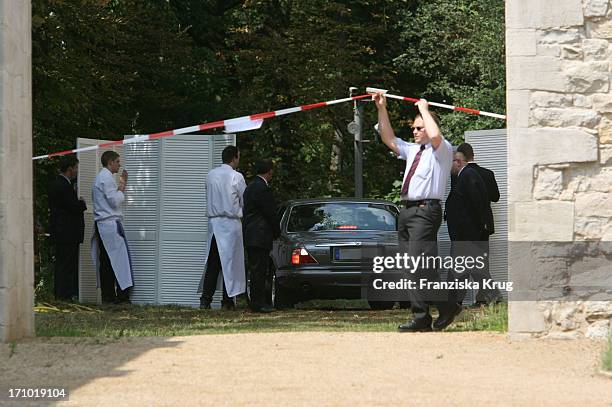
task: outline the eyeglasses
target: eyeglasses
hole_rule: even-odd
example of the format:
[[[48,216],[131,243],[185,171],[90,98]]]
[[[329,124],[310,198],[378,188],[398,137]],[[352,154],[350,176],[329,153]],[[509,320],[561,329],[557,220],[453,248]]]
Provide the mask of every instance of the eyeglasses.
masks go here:
[[[421,131],[425,129],[425,127],[423,126],[414,126],[416,127],[411,127],[411,128],[413,131],[416,130],[420,132]]]

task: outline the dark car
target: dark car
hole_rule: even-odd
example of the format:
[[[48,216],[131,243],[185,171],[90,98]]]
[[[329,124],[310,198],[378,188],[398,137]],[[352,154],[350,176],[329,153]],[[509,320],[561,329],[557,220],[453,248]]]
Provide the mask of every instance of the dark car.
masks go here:
[[[291,201],[284,203],[279,210],[279,217],[281,221],[281,235],[275,242],[271,252],[270,273],[268,288],[271,303],[277,308],[290,307],[299,302],[314,299],[361,299],[362,271],[372,272],[372,257],[381,255],[398,246],[397,227],[398,207],[390,202],[382,200],[349,198],[341,199],[324,198]],[[369,305],[375,309],[385,309],[393,307],[393,302],[373,302]]]

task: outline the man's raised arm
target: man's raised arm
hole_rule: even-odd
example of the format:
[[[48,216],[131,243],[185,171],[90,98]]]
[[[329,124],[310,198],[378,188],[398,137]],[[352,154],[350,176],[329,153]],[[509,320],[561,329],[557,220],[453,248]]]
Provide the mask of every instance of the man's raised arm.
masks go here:
[[[440,129],[438,125],[429,111],[429,105],[426,99],[421,99],[415,104],[419,110],[419,112],[423,120],[424,125],[433,148],[437,149],[443,140],[442,135]]]
[[[397,138],[395,135],[389,119],[387,108],[386,99],[382,93],[373,94],[373,99],[376,105],[378,112],[378,130],[384,144],[396,154],[398,157],[400,153],[397,143]]]

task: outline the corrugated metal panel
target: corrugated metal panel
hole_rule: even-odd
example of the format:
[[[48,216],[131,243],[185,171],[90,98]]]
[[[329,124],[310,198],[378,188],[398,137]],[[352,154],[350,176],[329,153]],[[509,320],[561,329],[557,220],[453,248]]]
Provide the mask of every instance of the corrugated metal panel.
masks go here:
[[[197,290],[203,271],[205,259],[206,236],[199,240],[193,240],[173,241],[163,240],[162,245],[162,257],[161,266],[162,270],[161,293],[160,303],[165,304],[171,303],[184,305],[199,306],[199,296]]]
[[[160,277],[161,291],[158,299],[161,304],[175,303],[195,306],[199,305],[198,284],[203,272],[206,242],[206,203],[205,179],[208,172],[212,167],[211,154],[212,140],[208,137],[186,135],[163,140],[163,149],[160,203],[161,212],[160,223],[160,262],[161,268]]]
[[[98,151],[88,151],[76,154],[80,164],[77,185],[78,191],[78,195],[83,197],[87,205],[87,209],[84,215],[85,224],[84,243],[80,246],[79,259],[79,302],[95,303],[99,302],[99,298],[96,273],[91,257],[91,251],[90,240],[93,233],[93,217],[92,186],[100,167]],[[100,140],[77,138],[77,148],[92,146],[98,144]]]
[[[216,166],[221,165],[222,161],[221,155],[224,148],[229,145],[235,145],[235,134],[225,134],[221,135],[215,135],[213,139],[214,144],[213,155],[213,165]]]
[[[157,282],[157,272],[158,268],[157,257],[157,240],[148,240],[138,241],[128,236],[128,240],[132,259],[133,267],[134,287],[131,294],[131,299],[133,303],[142,304],[152,304],[156,303]]]
[[[507,138],[505,128],[504,129],[490,130],[466,132],[465,137],[466,142],[470,143],[474,149],[475,161],[480,165],[493,171],[497,181],[500,193],[500,201],[492,204],[492,208],[495,221],[495,232],[490,239],[490,271],[492,278],[498,281],[508,281],[508,259],[507,255],[508,245],[508,224],[507,165]],[[507,299],[507,292],[502,291],[502,295]]]
[[[124,207],[124,225],[131,252],[134,280],[134,286],[131,296],[133,302],[139,304],[149,304],[157,302],[159,264],[158,266],[158,239],[160,176],[160,140],[152,140],[135,144],[126,144],[124,148],[125,154],[124,165],[128,173],[128,184],[126,190],[126,201]],[[133,136],[126,136],[126,140]]]

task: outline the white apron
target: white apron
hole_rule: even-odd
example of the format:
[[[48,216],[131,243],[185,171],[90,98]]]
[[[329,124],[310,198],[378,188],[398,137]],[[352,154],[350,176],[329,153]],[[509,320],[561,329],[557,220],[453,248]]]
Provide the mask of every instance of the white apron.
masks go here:
[[[209,218],[208,225],[208,241],[206,255],[207,262],[213,236],[215,237],[219,253],[222,268],[222,272],[227,292],[229,297],[234,297],[246,291],[246,282],[243,241],[242,226],[240,219],[224,217],[215,217]],[[202,278],[199,285],[198,293],[202,293],[204,276]]]
[[[114,218],[113,220],[101,221],[96,222],[97,228],[109,258],[119,286],[123,290],[133,286],[132,270],[130,257],[125,234],[119,222]],[[91,240],[91,249],[92,259],[96,268],[97,278],[97,286],[100,287],[99,247],[99,243],[95,231]]]

